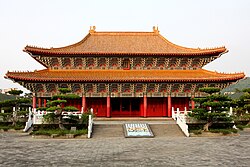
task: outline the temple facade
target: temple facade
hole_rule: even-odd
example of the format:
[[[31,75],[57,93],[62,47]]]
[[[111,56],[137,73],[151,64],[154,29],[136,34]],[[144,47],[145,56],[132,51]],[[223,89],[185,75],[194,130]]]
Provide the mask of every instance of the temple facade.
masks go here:
[[[25,46],[24,51],[44,66],[45,70],[36,70],[32,72],[7,72],[5,78],[13,80],[29,90],[33,93],[33,108],[45,106],[50,97],[58,93],[58,88],[70,88],[74,94],[81,96],[81,100],[70,100],[68,105],[76,106],[81,111],[85,111],[92,107],[97,117],[171,117],[171,107],[188,110],[195,107],[192,97],[202,97],[207,95],[199,92],[199,88],[208,87],[217,87],[222,89],[234,82],[245,77],[244,73],[239,73],[229,74],[214,72],[202,69],[203,66],[218,58],[228,51],[225,47],[221,47],[209,49],[190,48],[179,46],[170,42],[159,33],[158,27],[153,27],[153,32],[96,32],[95,26],[91,26],[88,35],[77,43],[63,47],[57,48],[44,48],[29,46]]]

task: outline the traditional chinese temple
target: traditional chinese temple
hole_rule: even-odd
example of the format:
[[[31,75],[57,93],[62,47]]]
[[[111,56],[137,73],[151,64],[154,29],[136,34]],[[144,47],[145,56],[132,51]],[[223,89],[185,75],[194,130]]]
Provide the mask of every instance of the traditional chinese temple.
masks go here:
[[[69,105],[73,105],[78,107],[79,111],[84,111],[88,108],[93,108],[95,114],[99,117],[171,117],[171,107],[178,108],[181,110],[194,108],[194,103],[191,99],[194,97],[202,97],[206,95],[198,90],[203,87],[213,87],[224,88],[240,79],[244,78],[244,73],[225,74],[206,70],[201,68],[216,59],[228,51],[225,47],[221,47],[208,49],[194,48],[189,48],[177,45],[169,41],[159,33],[158,27],[153,27],[153,32],[97,32],[95,26],[91,26],[88,34],[79,42],[64,47],[56,48],[44,48],[29,46],[25,46],[24,51],[46,68],[43,70],[36,70],[32,72],[7,72],[5,77],[14,81],[33,92],[33,108],[45,106],[50,97],[58,93],[58,88],[70,88],[74,94],[80,95],[82,99],[68,101]]]

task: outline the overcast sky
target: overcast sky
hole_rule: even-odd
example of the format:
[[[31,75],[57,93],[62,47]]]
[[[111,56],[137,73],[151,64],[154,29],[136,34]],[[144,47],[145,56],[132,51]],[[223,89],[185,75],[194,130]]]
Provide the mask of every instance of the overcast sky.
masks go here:
[[[44,69],[44,67],[37,62],[26,53],[21,50],[27,45],[33,45],[41,47],[59,47],[64,46],[78,42],[87,35],[90,26],[96,25],[96,31],[152,31],[152,27],[158,25],[161,34],[170,41],[181,46],[196,48],[206,48],[224,46],[230,51],[203,68],[214,71],[230,73],[235,72],[243,72],[250,77],[250,0],[149,0],[66,0],[0,0],[0,89],[9,88],[17,88],[26,91],[22,86],[3,78],[7,71],[32,71],[36,69]]]

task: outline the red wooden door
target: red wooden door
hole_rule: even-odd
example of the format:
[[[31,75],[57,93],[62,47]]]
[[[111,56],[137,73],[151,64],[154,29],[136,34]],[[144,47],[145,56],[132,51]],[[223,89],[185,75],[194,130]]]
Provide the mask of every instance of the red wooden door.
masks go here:
[[[93,110],[94,114],[98,117],[106,117],[107,115],[107,102],[106,100],[108,99],[104,98],[87,98],[86,103],[87,101],[87,107],[89,108],[93,108]]]
[[[147,98],[147,116],[150,117],[159,116],[163,116],[163,109],[164,105],[163,98]]]
[[[185,97],[173,97],[172,100],[172,108],[173,106],[175,111],[176,111],[178,107],[180,111],[184,111],[185,110],[185,106],[188,111],[189,109],[189,98]]]
[[[111,116],[116,117],[133,117],[140,116],[141,103],[141,99],[139,98],[112,98],[111,101]]]

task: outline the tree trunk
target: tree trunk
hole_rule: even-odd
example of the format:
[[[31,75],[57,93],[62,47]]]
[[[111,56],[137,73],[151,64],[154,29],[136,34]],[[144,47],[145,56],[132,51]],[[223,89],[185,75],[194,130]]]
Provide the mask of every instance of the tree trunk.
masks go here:
[[[207,132],[208,130],[209,132],[209,127],[214,123],[212,122],[208,122],[204,125],[203,130]]]
[[[13,111],[12,125],[12,126],[16,126],[17,118],[17,111]]]
[[[60,129],[65,130],[65,126],[64,128],[62,120],[62,115],[60,115],[59,118],[59,127]]]

